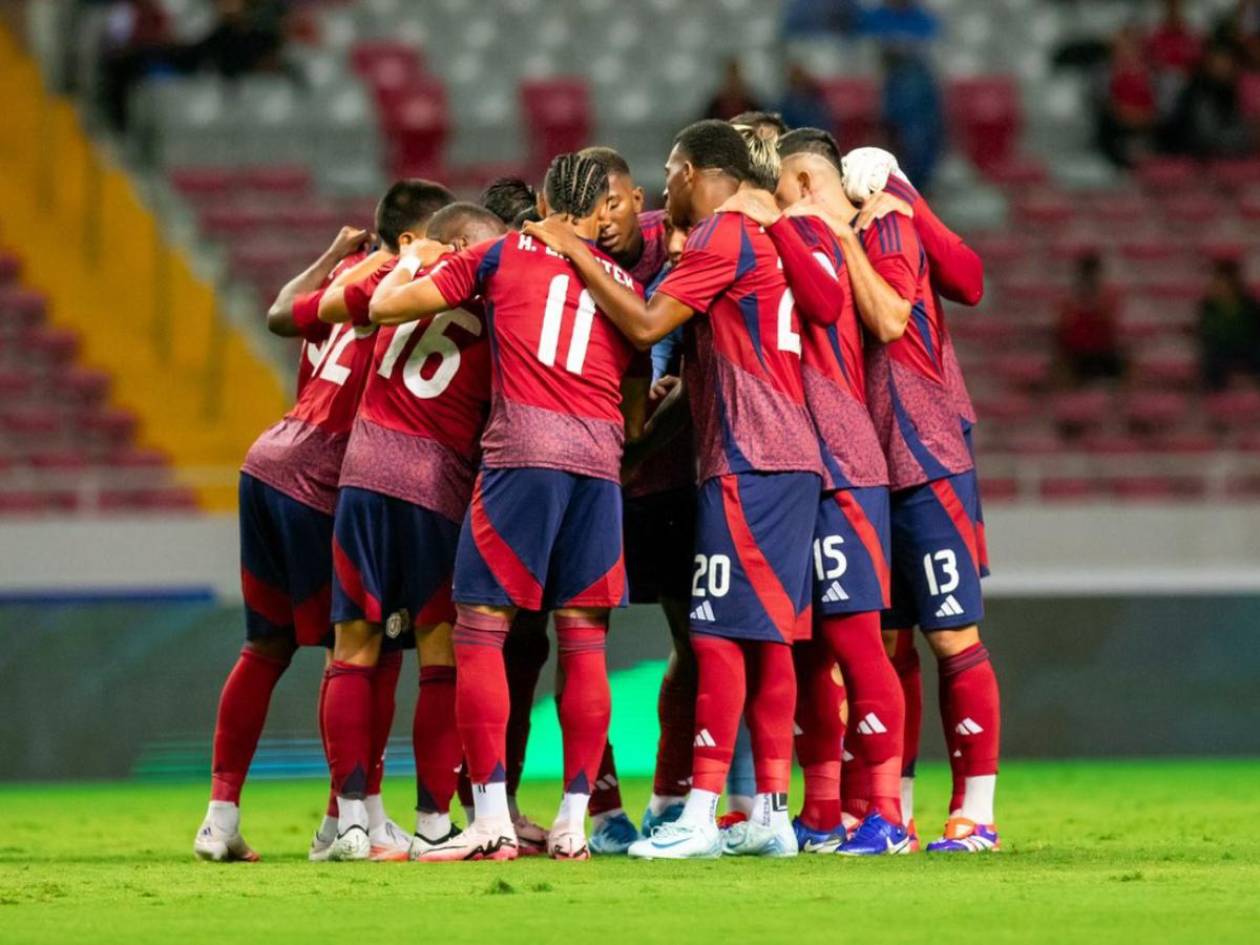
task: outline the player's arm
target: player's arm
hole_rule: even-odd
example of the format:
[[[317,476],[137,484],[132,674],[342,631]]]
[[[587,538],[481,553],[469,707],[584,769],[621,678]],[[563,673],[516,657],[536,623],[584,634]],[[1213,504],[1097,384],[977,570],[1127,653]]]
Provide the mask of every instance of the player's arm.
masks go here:
[[[476,265],[468,259],[477,250],[466,250],[448,257],[437,265],[424,278],[414,279],[426,258],[435,258],[440,246],[448,253],[452,247],[421,240],[411,244],[405,249],[393,271],[384,278],[372,296],[369,308],[370,322],[380,325],[397,325],[413,321],[455,307],[475,295]],[[434,278],[441,274],[443,278],[441,288]]]
[[[395,258],[388,251],[378,250],[338,275],[323,294],[318,306],[318,317],[321,322],[333,324],[352,321],[358,324],[365,324],[365,313],[352,304],[357,297],[365,294],[370,299],[372,278],[376,272]],[[361,319],[354,318],[357,310]]]
[[[837,323],[843,309],[844,294],[848,287],[841,284],[831,260],[820,250],[808,246],[796,225],[790,218],[783,218],[765,229],[776,248],[783,263],[785,277],[792,291],[798,311],[805,321],[824,326]]]
[[[661,402],[645,425],[642,437],[626,443],[623,459],[623,472],[627,473],[663,448],[682,429],[688,418],[685,386],[679,376],[665,375],[652,384],[648,397],[652,400]]]
[[[308,295],[318,290],[343,258],[360,247],[369,235],[366,230],[345,226],[339,232],[331,244],[311,265],[288,282],[279,292],[267,313],[267,328],[271,333],[284,337],[295,337],[302,334],[302,325],[295,321],[294,303],[301,295]]]

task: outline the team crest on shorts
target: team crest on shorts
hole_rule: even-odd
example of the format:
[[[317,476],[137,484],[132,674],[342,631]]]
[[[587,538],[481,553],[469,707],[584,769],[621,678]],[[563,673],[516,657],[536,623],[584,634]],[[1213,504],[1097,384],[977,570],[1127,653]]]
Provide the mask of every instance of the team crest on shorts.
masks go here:
[[[409,622],[409,615],[407,609],[401,609],[390,614],[386,622],[385,631],[386,635],[391,639],[397,639],[407,627]]]

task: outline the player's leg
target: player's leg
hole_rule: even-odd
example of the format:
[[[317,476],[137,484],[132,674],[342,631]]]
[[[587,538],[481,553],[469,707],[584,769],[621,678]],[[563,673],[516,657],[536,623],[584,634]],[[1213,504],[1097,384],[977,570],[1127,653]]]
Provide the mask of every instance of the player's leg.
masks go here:
[[[804,797],[801,812],[793,824],[801,852],[818,853],[833,853],[846,838],[841,822],[841,757],[845,730],[844,711],[846,691],[834,658],[825,642],[818,640],[796,642],[793,650],[797,679],[797,696],[795,749],[804,779]]]
[[[450,805],[455,792],[462,759],[462,750],[456,725],[455,664],[451,622],[418,626],[415,630],[419,668],[419,693],[413,718],[412,741],[416,772],[416,826],[410,855],[417,859],[425,850],[449,840],[456,831],[451,822]]]
[[[903,729],[903,749],[900,791],[902,814],[911,838],[911,852],[918,852],[919,844],[914,818],[914,796],[915,774],[920,746],[923,700],[921,665],[913,630],[883,629],[885,649],[891,660],[902,691],[905,707],[905,723]]]
[[[756,791],[756,773],[751,734],[745,718],[740,723],[726,780],[726,812],[718,818],[719,826],[724,828],[745,821],[753,808]]]
[[[549,656],[550,643],[547,631],[549,613],[522,610],[517,612],[504,647],[504,655],[509,690],[510,712],[506,738],[506,782],[509,808],[522,855],[540,855],[546,852],[547,831],[519,809],[517,794],[524,768],[537,683]]]
[[[788,805],[793,742],[792,721],[796,703],[796,679],[792,659],[792,646],[785,643],[760,642],[746,644],[749,660],[747,718],[754,756],[756,791],[746,825],[750,829],[759,828],[776,839],[790,836],[793,842],[779,846],[772,841],[756,850],[761,855],[792,855],[798,851]],[[728,851],[735,844],[728,842]]]

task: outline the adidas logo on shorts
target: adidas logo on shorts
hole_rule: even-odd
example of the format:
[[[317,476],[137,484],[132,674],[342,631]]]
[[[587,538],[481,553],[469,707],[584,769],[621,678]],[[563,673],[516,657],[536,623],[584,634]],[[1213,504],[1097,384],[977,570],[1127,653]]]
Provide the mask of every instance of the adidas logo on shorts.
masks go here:
[[[691,620],[706,622],[712,622],[716,619],[711,603],[707,600],[703,602],[689,614]]]
[[[833,581],[821,598],[823,603],[835,603],[850,600],[849,596],[844,590],[838,581]]]
[[[963,614],[964,610],[953,595],[951,594],[945,600],[941,607],[936,611],[935,616],[939,618],[944,617],[959,616]]]

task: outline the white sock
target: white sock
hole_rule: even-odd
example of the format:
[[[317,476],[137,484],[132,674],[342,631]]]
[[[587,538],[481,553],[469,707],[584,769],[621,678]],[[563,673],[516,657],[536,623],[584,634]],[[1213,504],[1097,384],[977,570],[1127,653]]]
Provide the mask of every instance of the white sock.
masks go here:
[[[425,839],[433,841],[439,840],[445,837],[450,833],[452,825],[449,813],[418,811],[416,817],[416,824],[415,833]]]
[[[687,797],[683,812],[677,822],[693,826],[713,827],[720,795],[717,793],[693,788]]]
[[[209,802],[206,819],[211,821],[216,830],[229,834],[234,834],[239,831],[240,813],[238,805],[227,801],[213,801]]]
[[[330,842],[336,838],[338,830],[338,818],[325,814],[317,833],[318,839],[325,842]]]
[[[508,795],[507,798],[508,809],[511,817],[514,821],[520,819],[521,816],[516,795]]]
[[[367,811],[369,831],[374,831],[383,826],[388,818],[383,804],[383,800],[380,794],[366,796],[364,803]]]
[[[556,818],[556,823],[564,823],[574,827],[584,825],[590,795],[586,793],[571,793],[565,792],[563,796]]]
[[[608,819],[618,816],[625,816],[623,808],[619,807],[614,809],[591,815],[593,828],[597,829]]]
[[[505,782],[499,781],[481,785],[473,784],[474,804],[474,820],[480,820],[484,818],[492,820],[511,818],[507,800]]]
[[[749,819],[763,826],[779,829],[790,826],[786,792],[782,793],[767,793],[759,792],[754,797]]]
[[[965,777],[963,803],[960,815],[978,824],[994,824],[994,800],[996,781],[996,775]]]
[[[915,781],[914,777],[901,777],[900,782],[901,805],[903,822],[907,827],[914,816],[914,785]]]
[[[338,796],[338,833],[342,834],[352,827],[357,826],[366,830],[369,824],[368,813],[364,800],[354,799]]]
[[[665,796],[652,794],[649,801],[648,808],[650,812],[653,816],[660,816],[668,807],[681,803],[685,803],[686,798],[683,796]]]
[[[749,815],[753,809],[754,803],[754,797],[749,795],[732,794],[728,796],[727,805],[727,811],[731,813],[740,813]]]

